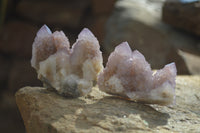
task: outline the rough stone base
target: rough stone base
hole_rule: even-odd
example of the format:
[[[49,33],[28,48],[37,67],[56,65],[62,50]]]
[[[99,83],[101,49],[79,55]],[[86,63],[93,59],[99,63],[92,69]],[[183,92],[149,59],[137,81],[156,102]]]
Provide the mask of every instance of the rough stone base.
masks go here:
[[[16,94],[16,101],[22,116],[27,132],[28,133],[46,133],[85,132],[93,132],[91,133],[100,132],[200,132],[200,76],[177,76],[176,97],[176,105],[170,107],[154,105],[147,105],[125,100],[118,97],[111,96],[99,91],[98,88],[93,88],[92,93],[85,97],[74,99],[63,97],[53,92],[41,87],[26,87],[19,90]]]

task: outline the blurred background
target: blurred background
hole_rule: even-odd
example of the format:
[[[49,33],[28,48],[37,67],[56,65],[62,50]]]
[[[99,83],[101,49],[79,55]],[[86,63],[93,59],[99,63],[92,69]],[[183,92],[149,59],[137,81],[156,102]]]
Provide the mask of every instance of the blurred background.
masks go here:
[[[72,44],[76,41],[78,33],[85,27],[89,28],[99,40],[105,63],[109,54],[113,51],[115,46],[124,41],[127,41],[133,50],[137,49],[144,54],[147,60],[151,65],[153,69],[157,69],[162,68],[166,63],[175,62],[178,70],[178,74],[182,74],[193,75],[200,74],[200,2],[196,0],[0,0],[0,132],[5,133],[15,132],[16,133],[24,133],[25,129],[19,112],[16,105],[14,96],[16,91],[22,87],[27,86],[42,86],[41,82],[37,78],[35,70],[31,67],[30,63],[32,44],[37,31],[43,24],[47,24],[52,31],[59,30],[63,30]]]

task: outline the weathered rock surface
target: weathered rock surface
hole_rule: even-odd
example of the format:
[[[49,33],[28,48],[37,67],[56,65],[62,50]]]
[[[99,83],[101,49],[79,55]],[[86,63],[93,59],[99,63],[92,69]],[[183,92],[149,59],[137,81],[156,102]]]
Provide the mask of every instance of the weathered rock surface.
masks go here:
[[[162,67],[167,63],[175,61],[178,69],[178,74],[187,74],[187,67],[184,68],[183,61],[177,53],[177,49],[180,49],[200,53],[197,47],[197,45],[200,41],[199,39],[185,33],[177,30],[165,24],[161,21],[161,17],[162,7],[164,0],[118,0],[115,5],[114,11],[108,21],[106,27],[104,44],[102,45],[104,50],[107,52],[107,55],[113,51],[116,45],[120,44],[122,42],[127,41],[132,49],[136,49],[142,53],[146,57],[147,61],[151,64],[153,69]]]
[[[98,88],[93,88],[92,93],[85,97],[81,97],[76,99],[65,98],[44,88],[38,87],[27,87],[23,88],[16,93],[16,101],[19,108],[26,127],[27,133],[49,133],[80,132],[200,132],[200,76],[177,76],[176,97],[176,106],[171,107],[152,105],[146,105],[133,102],[118,98],[118,97],[111,96],[99,91]]]
[[[197,0],[195,1],[197,2],[192,1],[187,3],[176,0],[167,0],[164,5],[163,8],[163,13],[162,17],[163,21],[173,26],[187,31],[197,35],[200,36],[200,2]]]

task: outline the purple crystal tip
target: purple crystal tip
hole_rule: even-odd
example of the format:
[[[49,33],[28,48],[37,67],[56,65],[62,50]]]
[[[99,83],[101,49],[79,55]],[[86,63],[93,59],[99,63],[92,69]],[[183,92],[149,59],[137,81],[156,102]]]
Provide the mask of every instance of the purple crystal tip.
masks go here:
[[[52,33],[48,26],[44,24],[37,33],[37,37],[38,36],[49,34],[53,34]]]

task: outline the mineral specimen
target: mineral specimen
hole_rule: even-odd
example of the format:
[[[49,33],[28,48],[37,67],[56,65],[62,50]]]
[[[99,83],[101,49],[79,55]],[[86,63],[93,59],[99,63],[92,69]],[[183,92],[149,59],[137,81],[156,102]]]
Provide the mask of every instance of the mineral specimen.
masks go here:
[[[84,28],[79,35],[77,39],[70,50],[70,45],[68,39],[62,31],[55,31],[53,34],[50,30],[45,24],[38,32],[33,44],[32,53],[31,65],[35,68],[38,74],[38,78],[43,81],[44,85],[49,88],[53,88],[60,94],[67,96],[78,97],[89,93],[96,82],[98,73],[103,70],[102,59],[102,55],[98,41],[92,33],[88,29]]]
[[[155,73],[151,70],[150,66],[147,62],[144,57],[140,52],[136,50],[132,52],[127,42],[124,42],[116,47],[109,57],[108,61],[104,70],[100,74],[98,78],[98,85],[101,90],[107,93],[127,98],[134,101],[146,103],[155,104],[165,105],[174,104],[175,98],[175,84],[176,72],[177,72],[175,64],[173,63],[166,65],[163,69],[159,70]]]

